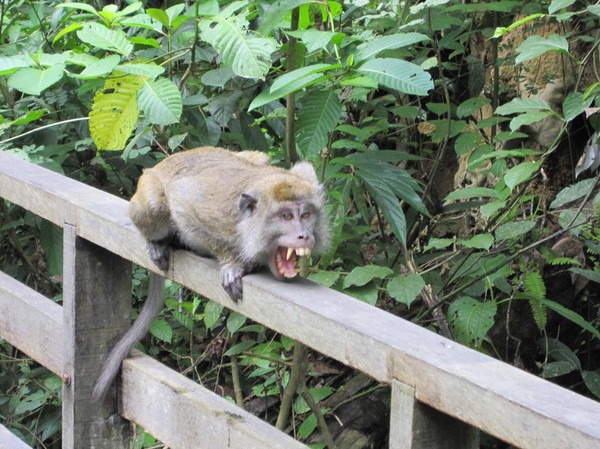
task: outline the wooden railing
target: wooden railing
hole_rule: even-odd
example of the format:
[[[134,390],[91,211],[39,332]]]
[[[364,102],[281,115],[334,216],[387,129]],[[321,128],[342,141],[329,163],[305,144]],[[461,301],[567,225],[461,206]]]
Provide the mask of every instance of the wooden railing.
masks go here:
[[[124,361],[118,405],[116,387],[101,405],[89,401],[91,388],[108,349],[130,325],[131,291],[131,261],[151,270],[156,269],[146,254],[144,242],[127,217],[125,201],[0,151],[0,196],[64,228],[64,286],[62,307],[0,272],[0,336],[63,378],[63,449],[106,449],[125,448],[130,437],[126,419],[135,422],[172,448],[197,448],[292,449],[306,446],[148,357],[138,354]],[[600,404],[460,345],[395,316],[339,293],[306,281],[282,283],[263,273],[244,276],[244,299],[234,305],[220,286],[216,263],[179,250],[174,254],[169,278],[244,315],[391,386],[390,449],[411,448],[475,448],[479,446],[477,428],[521,448],[555,449],[600,447]],[[0,449],[20,449],[26,446],[0,425]]]

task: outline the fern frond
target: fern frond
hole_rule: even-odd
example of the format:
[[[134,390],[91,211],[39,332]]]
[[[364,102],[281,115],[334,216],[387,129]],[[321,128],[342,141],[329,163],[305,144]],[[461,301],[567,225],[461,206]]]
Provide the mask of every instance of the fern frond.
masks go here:
[[[525,273],[524,286],[525,293],[532,296],[536,298],[545,299],[546,297],[546,288],[542,277],[539,272],[532,271]]]

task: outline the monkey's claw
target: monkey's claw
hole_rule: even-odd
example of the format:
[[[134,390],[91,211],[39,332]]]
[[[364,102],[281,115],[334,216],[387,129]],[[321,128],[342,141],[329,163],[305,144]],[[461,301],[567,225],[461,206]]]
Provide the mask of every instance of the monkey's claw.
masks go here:
[[[241,267],[234,265],[224,265],[221,269],[221,284],[233,301],[236,302],[243,298],[242,276],[245,274],[245,270]]]

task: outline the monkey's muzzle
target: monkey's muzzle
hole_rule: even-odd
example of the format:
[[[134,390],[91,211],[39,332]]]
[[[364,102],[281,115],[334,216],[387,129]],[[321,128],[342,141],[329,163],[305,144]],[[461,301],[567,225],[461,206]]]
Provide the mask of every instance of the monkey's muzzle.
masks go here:
[[[299,247],[295,248],[289,247],[285,247],[279,246],[274,254],[276,271],[272,270],[276,277],[288,279],[294,278],[299,273],[299,269],[297,266],[298,258],[304,256],[309,257],[311,253],[311,247]]]

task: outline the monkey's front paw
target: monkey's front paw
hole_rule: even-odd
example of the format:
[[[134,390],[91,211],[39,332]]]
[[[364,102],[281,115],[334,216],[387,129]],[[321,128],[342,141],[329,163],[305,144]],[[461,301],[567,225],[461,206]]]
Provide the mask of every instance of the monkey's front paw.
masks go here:
[[[149,255],[152,260],[157,266],[161,271],[167,271],[169,267],[170,249],[169,245],[161,242],[151,242],[149,241],[147,245]]]
[[[243,297],[242,277],[245,273],[245,271],[242,267],[234,265],[224,265],[221,269],[221,282],[223,287],[235,303]]]

